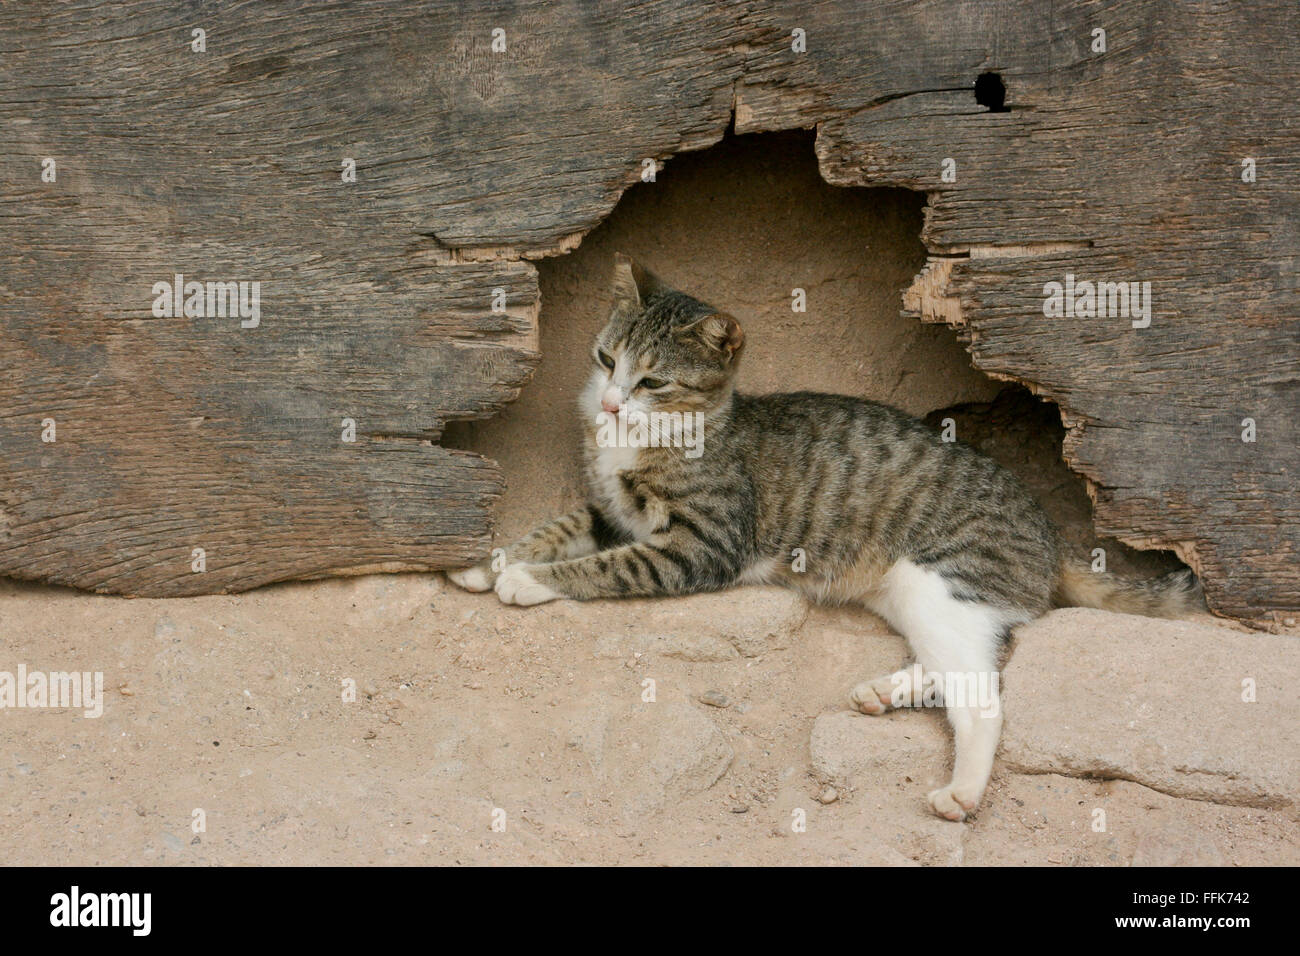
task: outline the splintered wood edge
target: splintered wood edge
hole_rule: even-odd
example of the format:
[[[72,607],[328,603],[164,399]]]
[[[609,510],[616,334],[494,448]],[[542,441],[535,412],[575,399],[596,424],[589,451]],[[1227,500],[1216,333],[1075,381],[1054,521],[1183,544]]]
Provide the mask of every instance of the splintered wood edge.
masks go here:
[[[1064,241],[1006,245],[978,245],[956,246],[946,250],[947,254],[930,256],[909,287],[902,292],[903,312],[929,324],[943,324],[961,332],[969,329],[959,296],[948,294],[948,286],[955,263],[964,260],[1032,258],[1089,249],[1091,244],[1086,242]],[[1046,396],[1038,384],[1015,375],[982,369],[973,353],[972,364],[988,377],[1021,385],[1040,398],[1047,398],[1056,404],[1066,433],[1062,446],[1061,458],[1072,471],[1082,479],[1095,514],[1097,503],[1097,479],[1082,468],[1072,450],[1082,442],[1087,423],[1058,398]],[[1110,536],[1137,550],[1171,550],[1200,577],[1204,572],[1195,540],[1174,540],[1147,535],[1119,533]]]

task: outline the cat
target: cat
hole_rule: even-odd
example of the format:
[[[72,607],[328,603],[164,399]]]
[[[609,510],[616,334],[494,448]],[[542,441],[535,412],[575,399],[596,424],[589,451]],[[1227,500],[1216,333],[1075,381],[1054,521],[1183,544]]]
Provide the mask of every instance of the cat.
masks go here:
[[[1187,568],[1144,582],[1117,580],[1064,557],[1054,524],[1015,476],[967,445],[947,441],[914,418],[884,404],[845,396],[804,392],[753,396],[735,392],[734,381],[746,339],[737,319],[670,287],[626,256],[617,255],[612,314],[593,344],[591,378],[580,397],[588,504],[538,528],[505,551],[504,560],[448,573],[450,580],[471,591],[494,589],[501,602],[527,606],[559,598],[588,599],[709,592],[748,582],[794,586],[817,602],[863,604],[903,634],[919,666],[858,684],[850,696],[855,708],[868,715],[931,701],[943,703],[955,736],[952,781],[928,795],[933,811],[950,820],[963,821],[984,795],[1002,730],[996,675],[1010,630],[1058,606],[1080,605],[1171,617],[1194,609],[1200,584]],[[610,442],[609,422],[642,423],[655,414],[666,423],[662,442]],[[982,692],[978,701],[933,696],[978,675]],[[695,456],[683,441],[683,421],[702,424]]]

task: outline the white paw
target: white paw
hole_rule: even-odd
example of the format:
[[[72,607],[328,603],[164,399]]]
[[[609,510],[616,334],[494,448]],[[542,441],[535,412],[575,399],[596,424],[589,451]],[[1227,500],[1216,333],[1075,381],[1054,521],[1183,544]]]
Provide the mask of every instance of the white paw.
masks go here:
[[[529,572],[527,565],[520,563],[509,566],[499,575],[495,584],[495,592],[502,603],[523,606],[534,605],[557,599],[560,595],[544,585],[537,582]]]
[[[898,671],[890,675],[863,682],[856,686],[851,693],[851,702],[856,709],[865,714],[876,715],[901,707],[915,706],[921,702],[916,691],[921,677],[919,669],[913,668]]]
[[[968,812],[973,811],[981,795],[974,787],[963,787],[953,782],[944,787],[933,791],[928,795],[929,803],[937,814],[947,819],[957,822],[965,820]]]
[[[894,689],[892,678],[887,676],[863,682],[857,685],[850,694],[851,701],[855,709],[865,714],[874,715],[882,714],[893,708],[891,700]]]
[[[482,564],[467,568],[445,572],[448,579],[460,587],[471,592],[483,592],[489,590],[493,587],[493,580],[487,569]]]

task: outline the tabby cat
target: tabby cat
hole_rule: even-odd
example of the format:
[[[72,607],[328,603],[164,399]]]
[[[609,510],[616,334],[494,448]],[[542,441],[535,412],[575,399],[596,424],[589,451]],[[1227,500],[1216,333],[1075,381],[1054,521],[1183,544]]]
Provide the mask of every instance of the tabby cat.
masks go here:
[[[966,445],[950,442],[908,415],[887,406],[851,397],[807,392],[753,396],[736,393],[733,385],[745,337],[736,319],[668,286],[621,254],[616,259],[613,314],[594,342],[592,375],[580,401],[589,500],[586,506],[547,523],[507,549],[498,574],[489,562],[448,574],[455,583],[474,592],[492,588],[506,604],[533,605],[559,598],[588,599],[709,592],[742,583],[784,583],[821,602],[862,604],[883,617],[906,638],[919,666],[861,683],[850,693],[854,707],[868,715],[923,702],[923,694],[954,685],[943,678],[995,675],[1010,629],[1058,606],[1076,605],[1171,616],[1192,609],[1199,586],[1188,569],[1145,582],[1122,582],[1064,558],[1056,530],[1042,509],[1012,474]],[[956,739],[952,782],[928,794],[930,805],[941,816],[960,821],[978,805],[988,782],[1001,730],[1001,707],[986,697],[943,701]],[[602,439],[602,426],[618,415],[632,421],[655,412],[670,423],[702,421],[702,446],[693,453],[679,441],[627,447]],[[679,423],[670,425],[667,437],[682,437]]]

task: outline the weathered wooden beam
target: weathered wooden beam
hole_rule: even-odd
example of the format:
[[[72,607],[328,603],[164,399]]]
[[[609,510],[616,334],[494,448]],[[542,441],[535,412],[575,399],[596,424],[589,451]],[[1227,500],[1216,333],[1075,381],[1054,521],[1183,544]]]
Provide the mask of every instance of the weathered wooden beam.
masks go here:
[[[1071,433],[1064,453],[1092,484],[1099,530],[1143,546],[1174,548],[1201,572],[1216,611],[1259,621],[1300,609],[1300,510],[1296,504],[1300,198],[1300,127],[1295,100],[1300,9],[1287,0],[1242,5],[1175,2],[894,2],[520,4],[504,10],[457,3],[244,5],[204,12],[173,0],[114,5],[10,3],[0,10],[0,455],[0,573],[132,593],[194,593],[369,566],[432,567],[459,562],[485,545],[488,505],[499,478],[490,464],[428,446],[448,420],[489,414],[517,393],[535,359],[536,283],[525,257],[565,250],[600,221],[647,162],[714,143],[733,119],[738,132],[816,126],[822,174],[836,184],[909,186],[931,196],[923,237],[938,264],[907,307],[963,328],[978,368],[1023,382],[1059,403]],[[262,282],[262,322],[153,317],[151,285],[172,276]],[[1067,279],[1150,283],[1151,323],[1135,329],[1127,316],[1044,315],[1044,286]],[[999,74],[1007,111],[991,113],[973,97],[976,76]],[[183,558],[206,540],[222,559],[193,574]],[[343,417],[357,420],[358,442],[336,441]],[[40,443],[40,422],[58,422],[58,442]],[[192,29],[206,29],[207,52],[191,50]],[[45,158],[57,161],[57,181],[40,180]],[[507,313],[491,311],[496,288],[506,290]],[[356,183],[341,181],[345,159],[357,162]],[[1255,422],[1255,442],[1242,442],[1243,420]]]
[[[375,569],[427,569],[474,560],[490,541],[490,507],[503,481],[493,462],[436,446],[446,421],[487,416],[515,397],[535,366],[538,293],[534,268],[517,260],[457,264],[414,227],[435,172],[423,149],[448,114],[433,101],[405,116],[407,64],[371,22],[320,10],[237,8],[198,16],[184,4],[138,3],[125,7],[8,5],[0,14],[0,221],[0,574],[128,594],[173,595],[242,590],[278,580]],[[155,286],[179,276],[233,296],[177,310]],[[191,28],[207,28],[207,52],[191,50]],[[344,160],[356,162],[356,182],[345,181]],[[237,286],[245,282],[244,313],[237,314]]]

